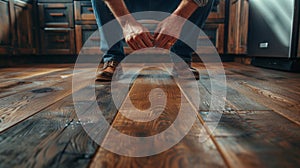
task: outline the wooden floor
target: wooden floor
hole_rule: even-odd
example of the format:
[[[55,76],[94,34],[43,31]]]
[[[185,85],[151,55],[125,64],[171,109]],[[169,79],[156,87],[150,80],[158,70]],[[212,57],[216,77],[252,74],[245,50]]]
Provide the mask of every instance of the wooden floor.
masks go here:
[[[246,167],[299,167],[300,163],[300,74],[265,69],[234,63],[224,63],[227,80],[226,110],[212,112],[223,114],[217,128],[213,132],[208,128],[214,124],[208,117],[211,92],[209,76],[201,62],[194,65],[201,73],[201,78],[198,87],[202,97],[199,112],[187,105],[190,101],[184,100],[186,109],[196,113],[197,119],[190,131],[181,141],[170,149],[156,155],[145,157],[129,157],[118,155],[99,146],[90,138],[81,126],[81,121],[77,118],[71,93],[83,92],[88,86],[82,85],[72,91],[73,64],[31,65],[0,69],[0,167],[103,167],[185,167],[233,167],[237,168]],[[139,75],[133,83],[128,95],[119,110],[114,106],[110,91],[110,83],[95,83],[98,105],[103,109],[103,113],[107,121],[122,133],[134,136],[147,136],[154,135],[168,128],[175,119],[177,114],[178,94],[180,90],[171,76],[158,69],[144,69],[143,75]],[[126,102],[130,98],[137,109],[146,109],[150,107],[149,100],[145,98],[152,88],[161,88],[169,97],[165,110],[156,120],[144,123],[131,121],[122,115],[120,111],[133,110],[126,107]],[[200,129],[203,125],[209,137],[206,141],[199,143]]]

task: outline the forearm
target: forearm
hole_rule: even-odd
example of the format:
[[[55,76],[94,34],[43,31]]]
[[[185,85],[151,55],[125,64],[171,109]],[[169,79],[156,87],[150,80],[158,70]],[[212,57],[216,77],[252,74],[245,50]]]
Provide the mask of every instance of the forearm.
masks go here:
[[[127,19],[128,20],[134,20],[126,6],[126,5],[123,0],[104,0],[107,5],[111,11],[120,23],[122,25],[124,25]],[[182,0],[178,7],[177,8],[173,13],[174,14],[180,16],[184,18],[189,18],[197,8],[201,5],[205,4],[205,1],[207,2],[207,0],[200,0],[204,4],[198,4],[193,0]],[[121,16],[126,16],[121,20],[120,19]]]
[[[104,0],[104,1],[113,14],[121,25],[122,26],[124,26],[125,25],[127,21],[131,20],[135,20],[130,13],[126,6],[126,5],[123,0]]]
[[[188,18],[192,15],[199,6],[199,5],[192,0],[182,0],[178,7],[177,8],[173,13],[174,14],[182,17],[187,19]]]

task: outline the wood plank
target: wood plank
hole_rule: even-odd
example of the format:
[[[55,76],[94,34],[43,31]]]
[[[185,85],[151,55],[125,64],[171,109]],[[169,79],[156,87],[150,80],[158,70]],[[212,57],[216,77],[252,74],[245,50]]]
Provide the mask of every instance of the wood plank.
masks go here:
[[[0,134],[0,167],[14,167],[22,165],[26,167],[86,167],[90,161],[97,148],[97,144],[90,138],[81,126],[82,122],[76,116],[74,105],[86,106],[88,109],[92,99],[90,92],[92,92],[88,86],[76,92],[81,96],[84,101],[77,102],[73,102],[72,95],[68,96],[42,111]],[[111,122],[117,110],[113,105],[110,93],[110,85],[104,84],[96,85],[96,94],[102,95],[97,100],[99,106],[104,107],[103,114],[107,121]],[[18,155],[17,159],[7,159],[10,158],[14,158]]]
[[[271,109],[281,115],[294,122],[299,124],[300,117],[299,116],[300,113],[299,106],[300,91],[298,87],[299,85],[300,75],[298,74],[265,69],[249,66],[241,66],[239,71],[233,70],[237,64],[233,64],[231,71],[235,75],[230,75],[229,81],[235,81],[229,83],[240,92],[249,98],[258,101],[265,106]]]
[[[259,81],[251,78],[236,74],[233,74],[228,77],[230,80],[234,80],[239,82],[240,83],[253,89],[254,90],[260,90],[260,93],[266,95],[274,95],[269,98],[280,99],[286,99],[283,101],[287,101],[291,103],[298,103],[294,101],[297,100],[300,98],[300,92],[293,88],[281,84],[276,84],[275,82],[271,81]],[[288,83],[291,81],[287,80],[284,82]],[[292,86],[294,87],[296,85]]]
[[[44,65],[29,65],[19,66],[12,68],[1,68],[0,71],[0,78],[2,82],[5,81],[13,79],[24,79],[29,78],[35,76],[41,75],[45,75],[45,74],[57,71],[59,71],[63,70],[67,68],[71,68],[74,66],[71,64],[46,64]]]
[[[225,66],[227,76],[227,84],[229,83],[227,98],[228,103],[232,105],[233,109],[231,111],[217,112],[200,111],[201,116],[200,120],[203,120],[208,130],[213,136],[212,138],[221,153],[230,167],[295,167],[299,164],[300,158],[298,145],[299,141],[299,126],[270,110],[260,109],[261,111],[253,111],[253,109],[259,109],[257,104],[265,105],[261,99],[257,99],[257,94],[249,97],[249,93],[240,92],[235,85],[231,83],[237,83],[243,80],[254,80],[249,76],[237,79],[235,72],[228,71],[229,67],[236,70],[240,67],[232,67],[230,63]],[[211,130],[216,123],[214,117],[207,117],[211,113],[222,113],[222,117],[215,130]],[[208,89],[209,87],[206,80],[209,77],[201,76],[205,78],[199,79]],[[259,84],[263,80],[258,79],[252,83]],[[250,109],[252,111],[242,111],[245,107]],[[280,138],[282,134],[284,138]],[[271,110],[271,107],[266,106]]]
[[[121,132],[133,136],[145,136],[154,135],[166,129],[174,120],[178,111],[178,101],[180,101],[180,91],[176,84],[169,75],[168,73],[157,69],[148,69],[141,71],[142,75],[136,79],[130,91],[129,95],[125,100],[116,117],[112,124],[112,126]],[[226,167],[226,166],[213,143],[210,139],[202,143],[199,143],[199,139],[201,135],[202,126],[199,121],[194,123],[193,127],[186,137],[185,137],[177,144],[168,150],[156,155],[144,157],[132,157],[119,155],[108,151],[101,147],[98,150],[89,167],[122,167],[125,165],[129,167],[197,167],[201,166],[208,167]],[[168,102],[165,109],[159,117],[152,121],[148,122],[134,122],[123,115],[122,114],[127,111],[126,115],[129,114],[139,114],[130,106],[128,106],[129,98],[137,109],[146,109],[150,107],[149,101],[144,98],[148,96],[150,90],[158,87],[161,88],[169,97]],[[191,110],[195,112],[183,96],[183,108],[187,111]],[[143,146],[152,151],[154,146]],[[139,115],[137,116],[129,116],[132,117],[140,117]],[[106,142],[107,138],[104,142],[109,143],[112,141]],[[119,137],[115,137],[116,141]],[[110,130],[107,135],[107,137],[110,133]]]
[[[296,123],[300,124],[300,114],[299,105],[299,101],[297,101],[298,95],[290,91],[284,90],[283,87],[278,87],[282,84],[274,84],[274,75],[269,73],[263,72],[257,70],[257,67],[245,66],[244,65],[240,66],[242,64],[229,63],[229,66],[225,68],[227,77],[227,99],[231,104],[233,109],[238,110],[259,110],[272,110],[292,121]],[[209,90],[209,83],[206,79],[208,78],[206,73],[204,71],[200,80]],[[296,74],[292,73],[291,75],[295,77],[300,76]],[[285,74],[289,75],[291,74],[285,72],[279,76],[281,76]],[[263,75],[257,75],[259,74],[265,74]],[[299,80],[300,78],[295,78]],[[277,78],[276,73],[275,77]]]
[[[272,93],[264,91],[260,89],[254,88],[248,86],[243,83],[235,82],[236,81],[227,82],[229,86],[236,89],[239,93],[241,93],[250,99],[257,101],[277,113],[283,116],[293,122],[299,125],[300,125],[300,116],[299,103],[293,104],[287,104],[287,102],[291,102],[289,100],[285,100],[284,98],[276,96],[277,95],[272,95]]]
[[[207,112],[210,98],[210,89],[208,76],[202,76],[199,93],[204,94],[203,102],[200,102],[201,115],[200,119],[212,137],[207,142],[198,144],[201,127],[199,122],[194,124],[190,133],[178,144],[169,150],[155,156],[136,158],[121,156],[99,148],[91,163],[91,167],[95,166],[106,167],[122,167],[129,165],[133,167],[184,167],[188,166],[193,167],[205,166],[210,167],[252,167],[297,167],[300,163],[299,150],[299,126],[287,119],[277,113],[282,112],[287,108],[292,112],[291,107],[297,110],[297,106],[291,106],[297,103],[297,93],[293,94],[289,91],[286,95],[283,83],[287,78],[283,76],[286,72],[273,75],[264,71],[262,76],[247,76],[230,70],[238,67],[237,64],[224,64],[230,89],[227,103],[231,109],[226,109],[216,130],[211,132],[210,127],[214,122],[213,118],[207,118],[208,113],[220,113],[220,111]],[[36,166],[53,167],[85,167],[91,159],[96,147],[83,130],[74,113],[73,105],[69,96],[57,102],[53,105],[35,115],[4,131],[0,135],[0,167]],[[117,128],[130,135],[144,136],[148,134],[154,134],[166,128],[174,120],[163,115],[163,120],[159,126],[152,126],[158,130],[146,128],[154,122],[143,126],[130,122],[119,113],[113,124]],[[147,78],[137,78],[142,82],[136,85],[136,89],[137,95],[132,94],[130,98],[134,101],[141,100],[148,96],[145,92],[144,87],[139,86],[148,80],[149,75],[143,76]],[[108,111],[112,108],[111,99],[97,99],[107,106],[107,120],[112,120],[114,115]],[[244,71],[244,67],[239,67],[242,72],[255,71],[262,72],[257,68],[249,67]],[[108,91],[100,86],[98,92],[99,98]],[[82,100],[79,104],[83,105],[90,100],[83,93]],[[292,74],[292,84],[299,80],[296,74]],[[245,111],[243,105],[261,110],[254,110]],[[146,107],[147,103],[142,104],[136,103],[135,105],[140,108]],[[259,109],[256,103],[265,107],[269,110]],[[35,99],[42,98],[49,93],[43,93],[39,98],[38,94]],[[270,108],[273,103],[275,109],[279,109],[276,113]],[[15,114],[29,113],[27,111],[18,109],[20,113]],[[136,128],[136,133],[132,132],[132,128]],[[203,72],[206,67],[200,67]],[[127,110],[124,105],[123,111]],[[23,105],[28,106],[35,104]],[[38,101],[34,101],[36,105]]]
[[[240,111],[238,112],[232,112],[223,114],[222,118],[217,128],[213,133],[215,139],[218,146],[231,167],[298,167],[300,160],[299,135],[299,126],[282,117],[271,111]],[[210,125],[210,121],[207,121],[205,117],[206,113],[200,113],[208,126]]]
[[[29,84],[26,82],[24,83],[24,80],[34,79],[53,73],[58,72],[62,72],[69,69],[73,68],[73,65],[61,64],[63,65],[58,65],[54,64],[56,65],[45,65],[41,67],[36,65],[33,65],[33,67],[26,67],[10,68],[8,69],[12,69],[12,72],[4,70],[4,74],[0,75],[1,76],[0,81],[0,88],[2,92],[6,92],[7,91],[3,90],[11,87],[18,86],[24,84]]]
[[[270,110],[268,109],[270,108],[266,107],[259,102],[254,99],[255,100],[250,99],[237,91],[228,85],[224,88],[224,86],[221,86],[216,80],[212,79],[212,77],[209,76],[206,70],[199,70],[201,75],[200,74],[200,78],[199,82],[211,93],[211,80],[213,80],[214,83],[213,84],[214,86],[219,88],[219,89],[226,89],[227,93],[226,98],[227,107],[225,108],[228,110],[232,109],[239,110]],[[226,83],[228,84],[228,81],[231,80],[227,77]]]
[[[73,68],[70,68],[60,71],[50,72],[46,74],[30,77],[23,79],[12,79],[6,82],[0,84],[0,98],[14,94],[27,90],[34,90],[34,88],[36,88],[40,86],[44,86],[60,82],[61,81],[66,78],[71,77],[73,72]]]
[[[242,66],[238,72],[235,67],[225,70],[228,72],[230,79],[233,79],[239,81],[248,83],[252,85],[260,88],[264,90],[268,90],[272,92],[275,94],[280,95],[287,98],[288,99],[292,99],[296,100],[300,98],[300,86],[299,82],[300,76],[294,73],[282,72],[278,72],[274,70],[267,70],[270,72],[265,72],[265,69],[259,68],[261,69],[257,69],[257,67],[246,66]]]
[[[72,79],[69,77],[57,83],[48,85],[44,85],[36,88],[28,92],[26,91],[22,92],[6,97],[0,99],[0,109],[1,113],[0,122],[0,133],[6,129],[27,118],[49,106],[65,97],[78,90],[85,86],[86,86],[87,82],[86,82],[88,78],[93,77],[90,75],[86,75],[85,73],[89,74],[89,69],[85,70],[87,71],[77,72],[82,74],[83,76],[78,83],[77,87],[72,87]]]
[[[219,105],[221,105],[220,101],[224,101],[218,98],[218,96],[226,96],[224,95],[217,95],[211,96],[211,91],[212,93],[211,86],[211,79],[208,74],[207,68],[209,68],[211,74],[212,74],[216,77],[220,76],[220,71],[218,71],[219,67],[218,68],[219,63],[211,63],[207,64],[199,63],[193,63],[193,67],[197,68],[197,69],[200,74],[200,80],[196,83],[198,83],[197,88],[194,87],[192,81],[184,80],[180,82],[186,87],[183,89],[190,93],[193,93],[194,88],[195,89],[199,89],[199,94],[200,98],[199,109],[201,111],[210,111],[208,110],[217,111],[228,110],[232,109],[232,105],[225,101],[225,107]],[[220,90],[224,90],[224,86],[222,86],[215,82],[214,85],[216,87],[214,91]],[[171,74],[172,69],[167,65],[166,67],[169,69],[169,73]],[[192,97],[188,97],[191,101]]]
[[[300,86],[298,81],[300,78],[300,74],[298,73],[287,72],[276,70],[269,69],[257,67],[250,65],[245,65],[237,63],[230,63],[230,68],[228,68],[228,71],[231,71],[235,73],[235,74],[239,74],[243,76],[248,77],[252,79],[256,79],[262,81],[270,82],[276,84],[278,84],[282,86],[286,86],[286,88],[293,88],[293,90],[295,90],[299,91]],[[289,82],[286,81],[288,80]]]

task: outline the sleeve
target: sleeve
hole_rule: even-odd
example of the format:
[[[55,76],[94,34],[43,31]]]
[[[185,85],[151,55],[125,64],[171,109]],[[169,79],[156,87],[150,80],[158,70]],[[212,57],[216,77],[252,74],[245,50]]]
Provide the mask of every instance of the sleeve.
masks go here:
[[[200,7],[205,6],[208,2],[208,0],[192,0]]]

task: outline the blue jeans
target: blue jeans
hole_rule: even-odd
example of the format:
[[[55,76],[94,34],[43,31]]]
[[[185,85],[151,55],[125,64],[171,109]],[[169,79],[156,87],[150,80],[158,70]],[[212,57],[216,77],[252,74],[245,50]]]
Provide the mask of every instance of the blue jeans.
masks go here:
[[[114,20],[115,18],[112,13],[103,1],[104,0],[92,0],[92,4],[98,27],[100,27],[100,35],[101,41],[100,48],[104,53],[103,58],[103,62],[114,61],[121,62],[125,56],[123,48],[124,41],[120,41],[115,44],[110,44],[110,41],[108,40],[117,34],[123,33],[119,25],[116,26],[119,28],[114,28],[114,32],[107,30],[103,29],[102,26],[110,21]],[[182,0],[124,0],[125,3],[128,9],[131,13],[137,12],[148,11],[157,11],[171,13],[177,8],[181,1]],[[171,47],[171,51],[183,59],[186,63],[190,63],[193,51],[196,47],[199,33],[199,29],[184,31],[189,32],[181,36],[191,41],[189,44],[194,44],[191,48],[183,42],[179,40]],[[203,7],[199,7],[192,15],[189,20],[200,28],[202,28],[210,12],[213,5],[214,0],[209,0],[208,4]],[[111,45],[113,47],[107,47]]]

